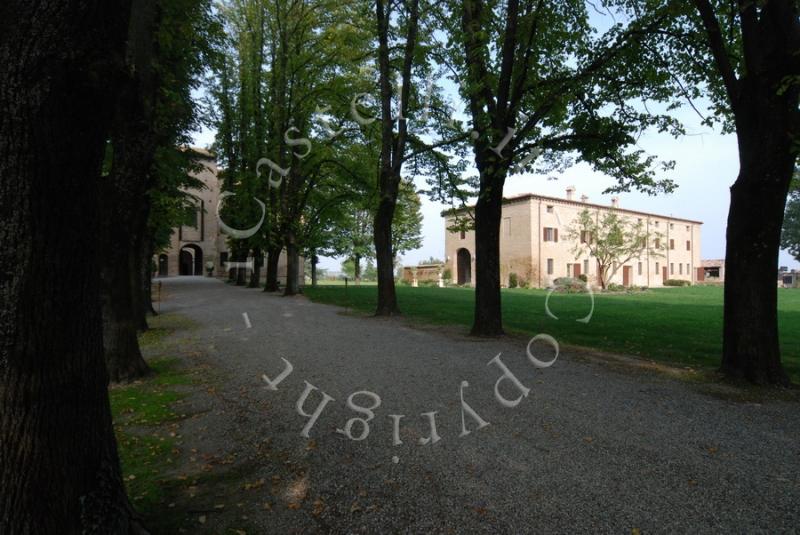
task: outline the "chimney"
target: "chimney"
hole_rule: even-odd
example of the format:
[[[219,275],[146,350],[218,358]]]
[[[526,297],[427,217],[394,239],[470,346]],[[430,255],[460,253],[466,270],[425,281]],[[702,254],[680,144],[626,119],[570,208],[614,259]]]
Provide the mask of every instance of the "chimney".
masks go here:
[[[611,202],[611,206],[614,208],[619,208],[619,198],[617,197],[612,197]]]
[[[575,192],[575,188],[574,186],[570,186],[566,188],[566,199],[571,201],[573,198]]]
[[[584,194],[584,195],[581,196],[581,202],[583,203],[587,203],[589,199],[588,196]]]

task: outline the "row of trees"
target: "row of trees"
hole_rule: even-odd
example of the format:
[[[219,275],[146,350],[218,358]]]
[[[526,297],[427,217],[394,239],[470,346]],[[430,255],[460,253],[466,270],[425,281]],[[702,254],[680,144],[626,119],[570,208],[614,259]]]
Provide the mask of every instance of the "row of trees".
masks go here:
[[[286,293],[297,291],[293,263],[300,251],[313,260],[319,252],[342,252],[336,219],[350,213],[355,231],[347,255],[358,261],[374,248],[378,278],[376,315],[399,314],[393,274],[397,250],[393,225],[404,176],[426,176],[432,198],[462,205],[470,196],[477,199],[471,215],[476,237],[476,284],[473,335],[495,336],[503,333],[500,286],[499,237],[504,182],[510,174],[553,172],[581,160],[618,180],[609,191],[671,192],[675,185],[661,173],[674,165],[637,148],[637,137],[649,128],[679,136],[685,131],[670,110],[688,103],[707,123],[738,135],[741,171],[732,188],[728,226],[723,371],[759,383],[787,383],[780,363],[774,278],[786,197],[797,154],[800,32],[797,1],[629,0],[541,2],[537,0],[421,2],[417,0],[350,2],[248,0],[224,4],[229,40],[217,71],[213,108],[218,110],[216,147],[226,168],[226,188],[270,195],[269,223],[263,233],[237,245],[244,254],[286,248],[291,268]],[[438,79],[448,78],[465,104],[468,126],[453,118],[454,103],[445,98]],[[600,33],[591,17],[594,10],[616,21]],[[231,215],[252,222],[245,195]],[[273,165],[269,177],[257,168],[265,153]],[[268,266],[267,290],[275,290],[275,266]],[[281,175],[279,186],[268,186],[274,171]],[[468,160],[473,163],[478,175],[464,174]],[[696,104],[705,98],[707,116]],[[364,106],[370,95],[376,105]]]
[[[210,0],[146,0],[122,2],[48,0],[38,3],[7,1],[0,9],[5,24],[0,40],[2,90],[0,94],[0,226],[3,230],[0,374],[0,533],[141,533],[144,529],[125,496],[107,394],[108,381],[126,381],[149,372],[138,348],[137,333],[147,328],[152,254],[168,242],[173,227],[186,221],[193,211],[184,189],[201,185],[190,176],[197,161],[185,147],[200,118],[192,93],[199,86],[221,28],[212,13]]]
[[[738,135],[741,173],[732,187],[727,239],[723,371],[759,383],[786,383],[778,344],[775,275],[785,206],[800,137],[800,26],[797,0],[607,0],[603,1],[481,0],[350,0],[233,0],[211,7],[210,0],[83,1],[45,0],[36,3],[8,0],[0,8],[4,29],[0,34],[0,212],[2,291],[0,341],[0,531],[26,533],[133,533],[141,529],[124,493],[106,391],[109,378],[121,381],[147,371],[136,344],[136,331],[146,328],[149,258],[186,211],[182,188],[191,185],[192,154],[179,150],[199,117],[191,94],[209,67],[209,106],[225,188],[236,193],[222,215],[236,227],[249,227],[261,209],[252,199],[264,197],[268,215],[262,232],[232,243],[234,258],[267,251],[267,291],[277,288],[277,252],[286,248],[289,265],[286,294],[298,291],[298,258],[333,250],[349,217],[370,219],[378,282],[378,315],[398,314],[393,272],[401,232],[395,223],[408,177],[426,176],[431,196],[456,204],[475,194],[476,276],[474,335],[502,334],[499,270],[499,233],[504,181],[513,172],[552,172],[581,159],[618,180],[613,190],[669,191],[674,185],[658,173],[671,165],[636,149],[636,137],[648,127],[681,135],[682,127],[669,113],[670,107],[705,95],[711,106],[706,122]],[[468,125],[452,119],[454,109],[436,79],[448,77],[466,106]],[[603,33],[594,29],[590,14],[605,9],[619,20]],[[476,177],[463,173],[468,160],[475,163]]]

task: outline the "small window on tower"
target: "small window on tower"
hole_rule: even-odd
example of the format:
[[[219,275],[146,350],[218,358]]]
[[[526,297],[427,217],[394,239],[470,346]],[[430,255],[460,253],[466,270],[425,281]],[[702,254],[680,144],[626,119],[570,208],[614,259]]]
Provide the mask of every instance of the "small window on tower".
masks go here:
[[[547,213],[553,213],[554,208],[553,205],[547,205],[546,208]]]
[[[462,230],[460,232],[460,239],[465,239],[465,232],[466,231]]]

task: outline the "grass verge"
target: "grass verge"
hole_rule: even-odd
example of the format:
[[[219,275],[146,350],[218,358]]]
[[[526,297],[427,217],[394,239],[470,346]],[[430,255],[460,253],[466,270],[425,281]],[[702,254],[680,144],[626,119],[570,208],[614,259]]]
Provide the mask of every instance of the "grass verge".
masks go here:
[[[595,296],[593,313],[588,323],[575,321],[589,315],[592,304],[588,294],[552,294],[547,305],[557,320],[546,313],[547,290],[511,289],[502,291],[504,324],[507,332],[530,336],[540,333],[551,334],[562,344],[645,358],[677,366],[713,369],[719,366],[721,347],[723,288],[708,286],[656,289],[628,294],[600,294]],[[408,287],[397,286],[400,309],[408,319],[429,324],[470,326],[473,320],[474,290],[465,288]],[[784,366],[795,382],[800,382],[800,290],[780,289],[779,294],[779,325]],[[376,303],[376,288],[329,286],[306,287],[305,292],[313,301],[344,306],[363,313],[373,313]]]

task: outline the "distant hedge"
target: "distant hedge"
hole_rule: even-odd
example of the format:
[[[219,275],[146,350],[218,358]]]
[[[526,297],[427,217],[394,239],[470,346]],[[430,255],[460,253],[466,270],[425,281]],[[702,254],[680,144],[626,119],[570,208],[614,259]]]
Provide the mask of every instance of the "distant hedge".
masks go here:
[[[667,279],[669,280],[664,281],[663,285],[666,286],[691,286],[691,282],[687,280],[671,279]]]

